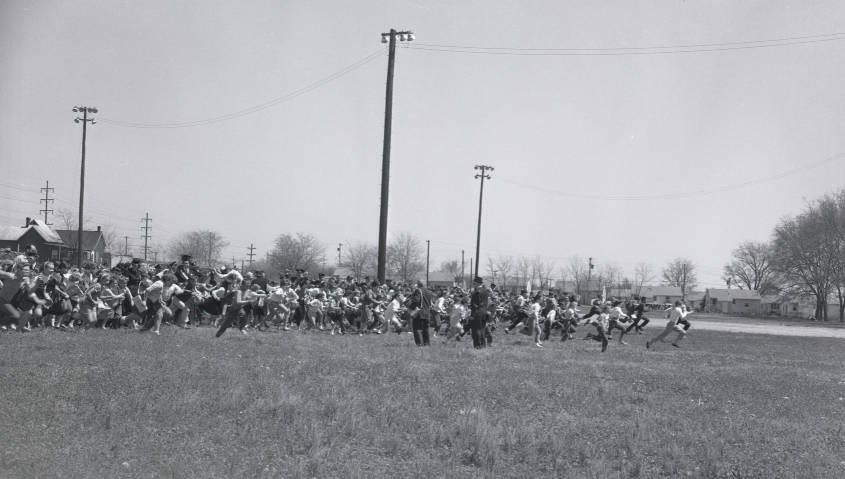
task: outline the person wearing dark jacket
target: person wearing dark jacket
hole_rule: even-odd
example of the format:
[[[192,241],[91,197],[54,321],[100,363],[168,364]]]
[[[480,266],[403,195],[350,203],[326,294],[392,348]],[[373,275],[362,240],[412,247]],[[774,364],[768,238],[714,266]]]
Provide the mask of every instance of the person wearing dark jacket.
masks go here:
[[[422,281],[417,281],[417,287],[412,296],[412,304],[419,309],[413,314],[412,321],[412,327],[414,335],[415,344],[418,346],[430,346],[430,334],[429,330],[432,311],[432,295],[431,291],[427,289]]]
[[[470,301],[470,306],[471,314],[470,325],[474,348],[479,349],[486,346],[486,342],[484,334],[489,304],[489,292],[483,283],[483,278],[477,276],[474,280],[474,286]]]

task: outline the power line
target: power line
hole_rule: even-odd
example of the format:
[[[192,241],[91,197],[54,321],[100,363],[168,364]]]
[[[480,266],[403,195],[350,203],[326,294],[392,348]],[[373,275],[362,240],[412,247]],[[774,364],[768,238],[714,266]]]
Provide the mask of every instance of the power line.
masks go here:
[[[659,45],[635,47],[615,47],[593,48],[527,48],[505,47],[484,47],[461,45],[452,45],[437,43],[417,42],[413,45],[418,45],[432,47],[441,47],[471,49],[505,50],[524,51],[605,51],[638,50],[672,49],[691,48],[700,48],[757,44],[780,42],[797,41],[811,39],[845,39],[845,32],[787,37],[770,39],[728,42],[693,44]]]
[[[138,128],[183,128],[207,125],[228,120],[255,113],[261,111],[310,92],[359,68],[381,56],[383,49],[379,48],[378,50],[347,66],[329,75],[300,88],[257,105],[219,116],[198,120],[179,122],[148,123],[127,121],[104,118],[100,118],[99,122],[121,127]]]
[[[649,195],[600,195],[576,193],[531,185],[503,178],[498,178],[503,182],[524,188],[531,189],[560,196],[582,199],[616,201],[634,201],[664,199],[676,199],[702,196],[739,189],[758,184],[776,180],[817,168],[825,164],[845,159],[845,155],[836,155],[807,165],[794,168],[777,174],[746,181],[740,183],[724,185],[712,188],[680,192]]]
[[[493,47],[420,43],[403,46],[408,49],[441,52],[496,55],[525,56],[620,56],[701,53],[766,48],[801,45],[845,40],[845,33],[833,33],[829,34],[740,42],[731,42],[643,47],[587,48],[535,48]]]

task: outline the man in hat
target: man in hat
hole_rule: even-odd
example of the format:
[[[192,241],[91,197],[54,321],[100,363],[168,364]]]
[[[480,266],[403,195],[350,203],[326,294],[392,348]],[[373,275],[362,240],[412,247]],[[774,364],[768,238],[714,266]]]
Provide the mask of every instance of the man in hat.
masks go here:
[[[192,257],[184,253],[181,257],[181,262],[176,268],[175,274],[178,282],[183,284],[186,283],[191,276],[190,263]]]
[[[484,331],[486,324],[486,318],[488,311],[490,294],[483,282],[483,278],[479,277],[475,277],[473,282],[474,286],[471,296],[470,303],[470,308],[471,314],[470,325],[474,348],[479,349],[487,345],[485,340]]]
[[[412,328],[414,335],[415,344],[418,346],[430,346],[430,339],[429,324],[431,320],[432,298],[432,293],[425,285],[423,281],[417,281],[415,290],[413,294],[414,298],[414,304],[418,306],[418,310],[412,319]]]

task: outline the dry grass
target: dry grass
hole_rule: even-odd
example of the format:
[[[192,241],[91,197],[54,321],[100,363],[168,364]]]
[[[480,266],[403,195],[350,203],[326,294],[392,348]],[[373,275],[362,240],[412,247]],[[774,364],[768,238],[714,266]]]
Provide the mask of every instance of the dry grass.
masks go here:
[[[544,350],[535,349],[525,337],[497,335],[495,348],[475,352],[466,343],[417,349],[409,335],[334,337],[322,334],[267,333],[241,337],[234,331],[215,341],[209,327],[180,332],[167,327],[160,338],[131,331],[43,332],[0,335],[0,445],[0,474],[4,477],[525,477],[842,477],[845,472],[845,371],[845,349],[841,340],[779,337],[693,331],[681,351],[661,345],[656,351],[645,351],[645,336],[632,337],[629,346],[612,345],[604,355],[593,341],[549,342]]]

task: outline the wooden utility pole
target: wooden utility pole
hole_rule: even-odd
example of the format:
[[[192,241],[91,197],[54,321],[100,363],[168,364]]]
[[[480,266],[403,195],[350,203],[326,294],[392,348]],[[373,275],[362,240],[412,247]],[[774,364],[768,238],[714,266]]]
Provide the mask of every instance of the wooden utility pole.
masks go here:
[[[398,32],[394,29],[390,29],[389,33],[382,33],[382,43],[389,43],[389,48],[385,105],[385,115],[384,128],[380,208],[378,254],[377,261],[377,276],[380,283],[385,282],[386,270],[387,230],[389,188],[390,153],[391,141],[392,121],[393,81],[394,75],[395,53],[397,37],[401,41],[410,41],[414,40],[413,32],[408,31]]]
[[[255,249],[254,244],[251,243],[248,249],[249,249],[249,254],[248,252],[249,260],[249,265],[251,269],[254,263],[253,258],[255,255],[254,251]]]
[[[461,253],[461,286],[464,287],[466,286],[465,277],[465,252],[462,248]]]
[[[426,254],[426,286],[428,289],[429,285],[429,280],[430,258],[430,240],[426,240],[427,247]]]
[[[145,223],[141,228],[144,232],[142,237],[144,240],[144,262],[148,261],[148,255],[149,249],[148,244],[151,237],[148,231],[152,228],[149,225],[151,219],[148,213],[149,212],[145,213],[145,217],[141,219]]]
[[[84,195],[85,161],[86,147],[87,125],[90,121],[92,125],[96,123],[93,118],[88,119],[88,113],[98,113],[98,108],[81,106],[72,108],[74,112],[83,112],[82,118],[76,117],[73,122],[77,123],[82,122],[83,129],[82,134],[81,172],[80,179],[79,206],[79,214],[77,238],[77,266],[82,269],[82,245],[83,225]]]
[[[44,214],[44,223],[48,226],[52,224],[48,222],[48,213],[52,214],[55,211],[49,208],[50,203],[55,201],[48,195],[56,189],[49,187],[49,180],[46,181],[46,186],[39,189],[46,195],[40,201],[45,203],[44,205],[44,209],[40,210],[39,212]]]
[[[475,264],[475,277],[479,277],[480,253],[480,235],[482,211],[483,192],[484,180],[487,179],[492,179],[486,171],[494,171],[494,168],[486,165],[475,165],[474,169],[480,170],[480,173],[476,174],[475,178],[480,180],[479,210],[478,213],[477,235]]]

